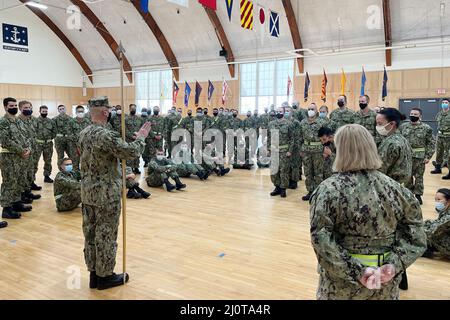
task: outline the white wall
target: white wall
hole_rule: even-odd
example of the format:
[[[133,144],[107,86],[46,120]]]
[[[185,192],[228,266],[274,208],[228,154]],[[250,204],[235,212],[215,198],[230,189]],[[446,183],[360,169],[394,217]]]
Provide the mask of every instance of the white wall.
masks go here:
[[[5,23],[27,27],[28,28],[29,48],[29,53],[4,50],[2,44],[0,47],[0,83],[17,84],[29,84],[80,87],[82,86],[82,69],[71,53],[64,44],[35,14],[25,7],[20,7],[0,12],[0,24]]]

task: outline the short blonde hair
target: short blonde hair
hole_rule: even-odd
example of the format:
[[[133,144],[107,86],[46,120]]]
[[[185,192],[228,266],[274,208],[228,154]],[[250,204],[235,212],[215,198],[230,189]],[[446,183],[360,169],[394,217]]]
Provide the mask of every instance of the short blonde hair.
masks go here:
[[[377,170],[382,166],[382,162],[378,154],[375,142],[372,136],[366,128],[358,124],[350,124],[342,127],[338,130],[335,136],[336,154],[336,158],[333,165],[333,170],[337,172],[351,172],[363,170]]]

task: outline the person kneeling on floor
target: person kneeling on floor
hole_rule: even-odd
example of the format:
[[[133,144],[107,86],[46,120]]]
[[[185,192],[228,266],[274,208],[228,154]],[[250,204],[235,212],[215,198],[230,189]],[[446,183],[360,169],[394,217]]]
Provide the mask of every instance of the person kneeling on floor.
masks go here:
[[[150,187],[160,187],[164,185],[166,186],[166,190],[170,192],[175,189],[180,190],[186,188],[186,185],[182,183],[180,179],[176,169],[176,165],[170,160],[165,157],[164,152],[162,149],[158,150],[155,158],[151,159],[148,168],[148,175],[146,179],[147,185]],[[176,185],[174,186],[169,180],[170,177],[175,181]]]
[[[139,199],[143,198],[146,199],[150,197],[151,195],[150,193],[145,191],[139,187],[139,183],[136,181],[136,177],[131,167],[126,167],[126,187],[128,190],[127,194],[127,198],[132,199]]]
[[[59,161],[58,166],[60,171],[55,178],[54,183],[54,194],[56,205],[58,212],[72,211],[72,210],[76,209],[81,202],[81,186],[79,177],[73,172],[73,167],[72,160],[68,158],[64,158]]]

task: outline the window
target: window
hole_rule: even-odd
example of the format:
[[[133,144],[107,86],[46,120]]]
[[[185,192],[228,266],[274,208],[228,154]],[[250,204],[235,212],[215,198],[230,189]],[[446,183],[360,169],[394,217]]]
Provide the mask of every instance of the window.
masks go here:
[[[250,110],[258,109],[260,113],[267,107],[273,104],[280,106],[283,102],[288,101],[292,104],[293,94],[293,85],[288,98],[287,91],[288,77],[293,81],[294,73],[294,60],[290,60],[276,60],[245,64],[240,64],[240,112],[245,113]]]
[[[164,70],[162,71],[148,71],[136,73],[136,102],[139,113],[143,107],[147,108],[151,108],[155,106],[159,106],[162,113],[167,113],[172,106],[172,70]]]

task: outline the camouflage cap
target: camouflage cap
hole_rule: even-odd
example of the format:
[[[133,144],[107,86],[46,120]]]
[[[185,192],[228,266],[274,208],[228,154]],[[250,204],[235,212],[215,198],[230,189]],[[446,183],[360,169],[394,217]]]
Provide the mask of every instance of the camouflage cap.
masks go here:
[[[90,108],[97,107],[103,107],[105,106],[109,107],[109,104],[108,97],[104,96],[99,96],[101,97],[92,98],[94,99],[89,100],[89,106]]]

